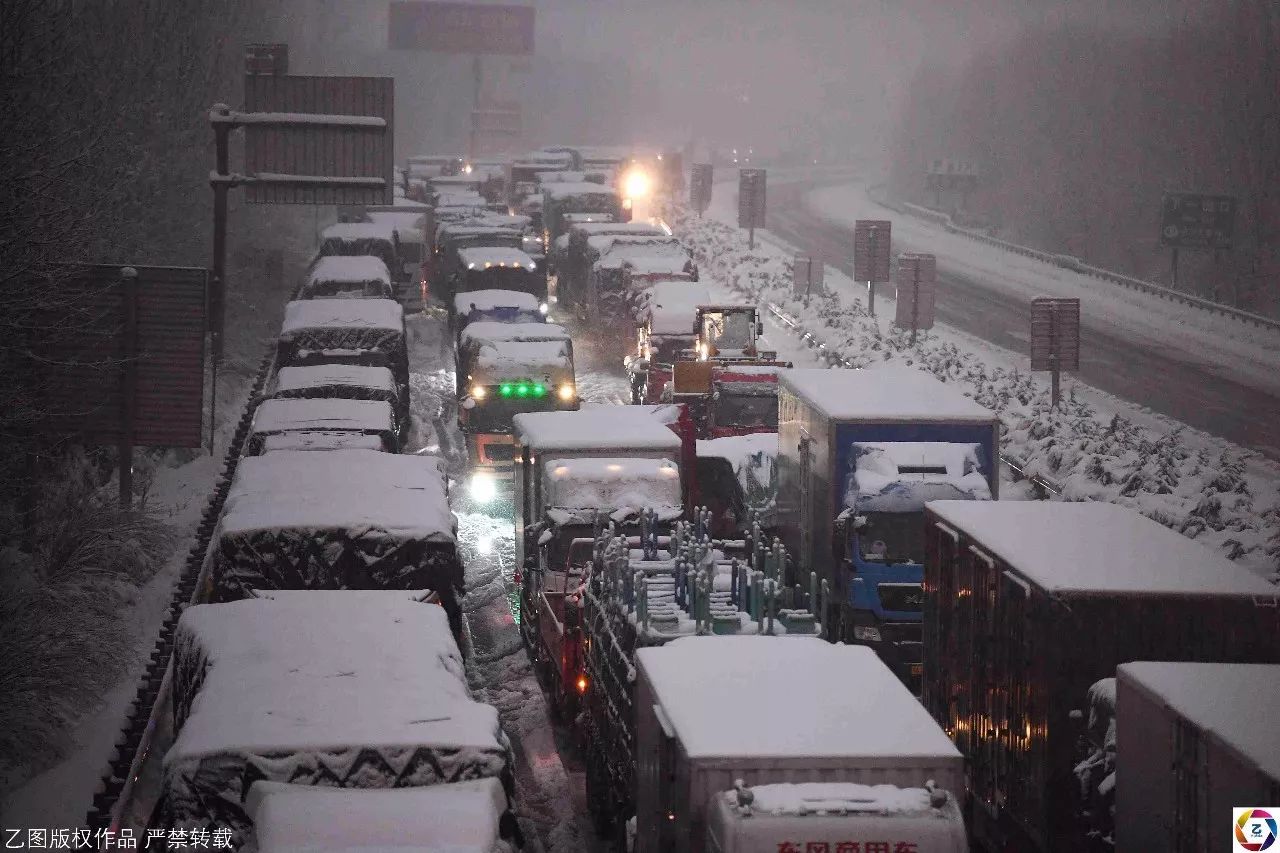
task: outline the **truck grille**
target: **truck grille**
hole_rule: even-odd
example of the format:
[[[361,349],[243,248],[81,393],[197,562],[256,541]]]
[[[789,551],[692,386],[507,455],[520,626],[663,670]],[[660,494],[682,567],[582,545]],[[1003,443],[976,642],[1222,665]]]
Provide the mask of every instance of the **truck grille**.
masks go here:
[[[881,623],[880,628],[883,641],[896,645],[900,654],[905,661],[916,662],[922,660],[922,623]]]

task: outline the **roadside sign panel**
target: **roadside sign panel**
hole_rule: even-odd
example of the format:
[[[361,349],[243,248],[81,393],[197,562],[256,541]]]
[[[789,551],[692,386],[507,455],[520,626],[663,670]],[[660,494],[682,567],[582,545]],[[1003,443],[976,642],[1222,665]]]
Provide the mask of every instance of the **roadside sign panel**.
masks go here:
[[[1236,203],[1235,197],[1182,193],[1168,193],[1163,196],[1160,239],[1163,245],[1175,248],[1214,250],[1231,248],[1233,244]]]
[[[306,123],[289,126],[265,123],[245,123],[245,169],[251,174],[279,178],[277,182],[265,181],[246,185],[247,199],[250,203],[314,204],[392,204],[394,177],[394,80],[390,78],[353,77],[285,76],[250,74],[245,77],[245,113],[366,117],[383,121],[345,124]],[[306,178],[384,179],[382,188],[354,183],[350,186],[307,185]]]
[[[1037,297],[1032,302],[1031,337],[1031,371],[1078,371],[1080,351],[1080,300],[1076,298]]]
[[[897,293],[895,325],[902,329],[925,330],[933,327],[935,319],[936,285],[936,257],[930,254],[905,253],[898,256],[897,277]]]
[[[766,228],[766,169],[740,169],[739,202],[738,224],[740,228]]]
[[[288,45],[283,43],[273,44],[251,44],[246,46],[246,60],[245,73],[252,75],[284,75],[288,73]]]
[[[707,210],[712,199],[713,165],[704,163],[693,165],[691,173],[690,192],[690,205],[701,215]]]
[[[854,232],[854,280],[861,282],[890,282],[891,222],[886,220],[856,220]]]
[[[133,443],[144,447],[201,447],[204,397],[206,312],[208,271],[200,268],[136,266],[135,400]],[[78,310],[75,327],[63,333],[48,360],[43,406],[49,414],[48,428],[56,435],[77,435],[92,443],[105,444],[120,441],[125,415],[126,307],[120,265],[92,265],[58,285],[63,296],[74,301]]]
[[[452,2],[397,2],[390,2],[388,44],[391,50],[412,50],[467,54],[531,55],[534,51],[535,10],[533,6],[477,4]]]

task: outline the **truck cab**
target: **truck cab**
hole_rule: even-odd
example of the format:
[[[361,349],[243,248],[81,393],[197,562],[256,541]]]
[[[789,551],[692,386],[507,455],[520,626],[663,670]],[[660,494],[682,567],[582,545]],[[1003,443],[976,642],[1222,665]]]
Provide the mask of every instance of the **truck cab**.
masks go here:
[[[573,348],[569,334],[559,325],[544,323],[505,323],[482,321],[469,324],[459,336],[456,373],[460,426],[466,437],[470,459],[474,468],[470,492],[474,498],[484,503],[496,496],[496,480],[511,478],[513,417],[523,412],[575,411],[579,406],[574,373]]]
[[[641,511],[652,510],[663,528],[683,515],[682,438],[656,417],[651,407],[607,406],[578,411],[518,414],[514,419],[514,491],[516,562],[521,590],[521,631],[540,669],[550,678],[552,705],[564,716],[572,718],[585,685],[582,666],[581,599],[577,593],[585,579],[598,523],[614,522],[623,534],[636,531]]]
[[[672,380],[673,364],[690,359],[697,343],[695,328],[698,306],[711,302],[708,286],[697,282],[667,279],[651,283],[641,323],[637,329],[637,346],[635,354],[627,357],[624,363],[632,390],[632,403],[659,403]]]
[[[481,245],[457,249],[451,277],[445,288],[454,296],[474,291],[499,290],[527,293],[537,299],[540,305],[545,305],[547,298],[546,277],[538,272],[536,262],[520,249],[503,246]]]
[[[523,323],[544,323],[547,319],[545,303],[540,303],[535,295],[523,292],[497,289],[487,289],[460,293],[455,296],[451,308],[450,316],[455,338],[455,346],[460,346],[462,332],[473,322]]]
[[[934,499],[991,500],[998,498],[998,417],[952,387],[921,371],[895,365],[854,371],[814,369],[782,371],[779,375],[779,475],[778,522],[783,540],[798,553],[797,578],[814,571],[833,588],[825,621],[833,638],[871,646],[908,686],[919,692],[922,672],[924,504]]]
[[[698,307],[695,327],[697,333],[696,350],[699,358],[704,361],[742,361],[771,360],[776,357],[776,353],[760,351],[759,343],[764,331],[757,306],[743,305],[704,305]]]

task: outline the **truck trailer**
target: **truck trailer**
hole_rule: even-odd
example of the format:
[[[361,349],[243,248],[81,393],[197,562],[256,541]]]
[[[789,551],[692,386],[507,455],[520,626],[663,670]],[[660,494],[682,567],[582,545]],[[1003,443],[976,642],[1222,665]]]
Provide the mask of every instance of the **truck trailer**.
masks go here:
[[[1235,814],[1235,809],[1256,804],[1280,804],[1280,727],[1259,717],[1280,708],[1280,665],[1143,661],[1120,665],[1116,677],[1116,710],[1115,845],[1118,850],[1158,849],[1226,853],[1242,849],[1236,842],[1261,843],[1270,833],[1263,816]],[[1263,825],[1255,836],[1252,826]]]
[[[723,791],[744,783],[751,786],[775,783],[850,783],[920,788],[931,782],[950,792],[962,790],[963,760],[945,733],[870,649],[830,644],[815,638],[795,637],[787,641],[758,635],[678,639],[659,648],[640,648],[636,653],[637,766],[636,853],[701,853],[706,850],[707,814]]]
[[[778,376],[779,445],[777,518],[783,540],[796,555],[801,577],[814,570],[833,587],[830,609],[825,615],[833,639],[871,645],[908,685],[918,690],[922,671],[921,642],[924,506],[927,500],[949,498],[985,501],[998,498],[998,416],[930,375],[910,368],[883,366],[859,371],[812,369],[782,370]]]
[[[966,756],[971,830],[985,849],[1066,853],[1087,848],[1075,816],[1080,806],[1080,788],[1072,770],[1081,758],[1079,725],[1091,685],[1115,674],[1118,665],[1138,659],[1264,663],[1280,663],[1280,591],[1262,578],[1131,509],[1101,502],[1025,502],[931,501],[926,508],[924,703]],[[1124,849],[1167,849],[1157,843]]]

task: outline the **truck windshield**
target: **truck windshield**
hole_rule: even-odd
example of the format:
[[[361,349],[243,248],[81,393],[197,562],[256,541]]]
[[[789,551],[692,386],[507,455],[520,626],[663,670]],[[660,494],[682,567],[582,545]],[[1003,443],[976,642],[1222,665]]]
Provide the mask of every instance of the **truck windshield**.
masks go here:
[[[490,289],[507,290],[539,295],[541,290],[534,272],[515,267],[495,267],[482,270],[467,270],[465,282],[459,291],[470,291]]]
[[[719,425],[732,426],[776,428],[778,424],[777,397],[770,395],[722,395],[717,402],[716,420]]]
[[[860,554],[865,561],[891,564],[902,563],[924,563],[925,526],[920,512],[891,513],[883,512],[865,514],[866,524],[857,531]]]
[[[750,314],[746,312],[735,312],[733,313],[719,313],[707,315],[706,322],[708,337],[717,350],[740,350],[750,346],[752,326]]]

